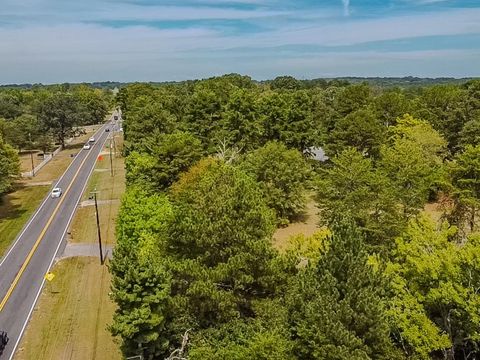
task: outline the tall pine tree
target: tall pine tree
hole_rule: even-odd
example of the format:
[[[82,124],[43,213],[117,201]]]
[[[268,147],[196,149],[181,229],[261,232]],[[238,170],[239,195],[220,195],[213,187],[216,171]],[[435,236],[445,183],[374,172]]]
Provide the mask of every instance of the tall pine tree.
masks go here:
[[[299,358],[306,359],[338,360],[343,359],[393,359],[399,357],[391,342],[389,334],[389,326],[384,315],[383,280],[368,263],[368,255],[365,249],[361,233],[349,219],[335,222],[329,248],[316,266],[309,266],[295,279],[287,297],[293,336],[296,340],[296,353]]]

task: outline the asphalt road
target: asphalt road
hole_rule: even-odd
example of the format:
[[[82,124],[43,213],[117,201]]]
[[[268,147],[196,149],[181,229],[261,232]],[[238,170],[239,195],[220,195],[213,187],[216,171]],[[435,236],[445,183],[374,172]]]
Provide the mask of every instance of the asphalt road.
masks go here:
[[[104,145],[110,132],[104,132],[108,126],[112,131],[114,126],[109,121],[94,135],[96,140],[90,150],[81,149],[55,186],[62,188],[63,193],[60,198],[51,198],[49,194],[29,221],[5,255],[0,261],[0,330],[7,331],[10,340],[0,359],[12,359],[40,294],[45,281],[44,277],[51,267],[56,256],[65,246],[65,235],[87,183],[95,165],[96,160]]]

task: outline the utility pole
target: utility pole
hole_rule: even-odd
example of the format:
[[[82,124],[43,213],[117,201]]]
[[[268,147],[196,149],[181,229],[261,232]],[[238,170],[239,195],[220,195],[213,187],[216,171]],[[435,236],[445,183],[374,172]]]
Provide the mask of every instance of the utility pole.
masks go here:
[[[112,178],[114,175],[113,165],[112,150],[112,144],[113,146],[112,139],[112,135],[110,135],[109,147],[110,155],[110,160],[111,174]]]
[[[96,220],[98,239],[99,248],[100,260],[100,264],[103,265],[104,263],[102,247],[101,235],[100,226],[99,216],[97,200],[97,192],[95,187],[93,194],[94,198],[95,209],[96,215]]]
[[[113,138],[114,154],[115,159],[117,156],[117,150],[115,138],[115,131],[113,131],[113,135],[112,133]]]
[[[33,178],[35,175],[35,170],[33,157],[32,144],[33,146],[31,139],[31,133],[28,133],[30,146],[30,150],[31,164],[32,171],[31,172]]]

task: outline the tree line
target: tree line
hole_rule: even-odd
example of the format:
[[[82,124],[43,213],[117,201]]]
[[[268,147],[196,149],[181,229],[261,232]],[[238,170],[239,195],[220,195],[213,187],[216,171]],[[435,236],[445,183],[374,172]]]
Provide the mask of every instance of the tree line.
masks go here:
[[[480,200],[480,80],[414,89],[382,88],[336,81],[301,86],[294,78],[284,77],[258,84],[247,77],[233,74],[205,80],[163,85],[133,84],[121,89],[116,98],[124,117],[127,192],[123,200],[117,224],[117,242],[110,268],[112,275],[112,297],[118,306],[110,330],[121,339],[125,355],[142,355],[148,359],[473,359],[480,356],[480,237],[477,218]],[[271,243],[275,229],[298,220],[311,193],[319,209],[319,231],[312,236],[292,236],[286,249],[280,252]],[[423,211],[429,202],[439,208],[438,220]],[[323,148],[328,158],[317,162],[310,154],[317,148]]]
[[[5,88],[0,90],[0,194],[3,194],[12,188],[13,183],[19,174],[19,162],[18,153],[24,151],[39,150],[45,152],[51,151],[55,145],[65,146],[65,139],[79,134],[80,126],[96,124],[104,121],[109,110],[113,105],[113,96],[111,92],[92,88],[86,85],[72,86],[66,84],[51,86],[38,86],[27,89]]]

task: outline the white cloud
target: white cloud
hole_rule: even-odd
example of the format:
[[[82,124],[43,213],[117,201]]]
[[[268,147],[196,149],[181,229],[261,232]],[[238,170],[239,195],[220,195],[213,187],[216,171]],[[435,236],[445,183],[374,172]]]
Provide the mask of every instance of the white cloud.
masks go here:
[[[0,68],[2,72],[0,82],[69,81],[118,80],[153,80],[182,79],[228,72],[245,72],[260,78],[292,71],[297,76],[302,76],[302,65],[304,70],[303,77],[319,76],[334,72],[338,75],[365,75],[369,71],[378,71],[378,75],[385,74],[398,75],[401,71],[410,70],[410,74],[419,75],[416,71],[424,71],[424,75],[473,74],[480,59],[479,53],[474,51],[442,52],[416,52],[364,53],[334,53],[325,51],[320,55],[299,52],[298,57],[284,57],[280,54],[267,55],[255,50],[290,45],[347,46],[376,41],[414,38],[421,36],[480,34],[480,9],[454,9],[447,12],[442,11],[406,16],[356,20],[353,16],[332,20],[330,10],[324,10],[309,14],[301,11],[292,11],[287,15],[301,19],[296,22],[270,19],[268,23],[272,30],[232,36],[221,31],[198,25],[182,29],[164,29],[142,26],[114,28],[99,25],[75,23],[50,25],[35,23],[18,27],[5,27],[1,29],[0,44]],[[266,11],[260,12],[230,9],[204,8],[203,12],[191,6],[179,15],[178,7],[152,7],[150,13],[135,5],[129,5],[130,12],[121,15],[125,8],[108,11],[100,7],[95,8],[90,19],[153,19],[159,17],[163,19],[209,19],[224,17],[253,19],[257,16],[278,16],[277,12]],[[455,66],[446,63],[447,59],[455,59]],[[263,18],[259,18],[262,25],[267,21]],[[45,13],[52,15],[51,10],[45,9]],[[30,11],[25,4],[25,14]],[[443,65],[443,70],[434,64]],[[85,12],[80,18],[88,17]]]
[[[195,20],[229,20],[252,19],[286,15],[284,11],[274,11],[257,9],[247,10],[209,6],[202,7],[188,6],[144,6],[133,4],[118,3],[114,5],[101,2],[95,5],[88,2],[81,2],[55,5],[51,3],[39,8],[35,6],[28,7],[20,2],[8,6],[2,5],[2,10],[0,14],[0,20],[8,21],[14,21],[18,24],[29,26],[33,24],[49,24],[110,21],[156,21]]]

